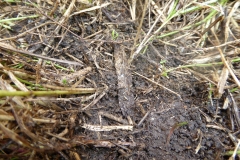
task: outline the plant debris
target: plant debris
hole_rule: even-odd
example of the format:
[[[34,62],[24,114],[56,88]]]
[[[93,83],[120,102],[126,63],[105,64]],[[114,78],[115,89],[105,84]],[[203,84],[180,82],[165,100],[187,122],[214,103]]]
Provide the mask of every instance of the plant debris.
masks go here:
[[[239,159],[239,136],[240,120],[239,113],[240,95],[240,62],[240,16],[240,1],[214,0],[208,1],[138,0],[109,1],[91,0],[61,0],[53,1],[49,0],[9,1],[5,0],[0,2],[0,121],[1,148],[0,157],[8,159],[140,159],[196,159]]]

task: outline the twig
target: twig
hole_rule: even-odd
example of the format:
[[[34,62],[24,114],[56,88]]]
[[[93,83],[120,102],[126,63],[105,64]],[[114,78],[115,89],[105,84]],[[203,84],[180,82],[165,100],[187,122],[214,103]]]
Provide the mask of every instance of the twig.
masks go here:
[[[147,117],[151,111],[149,110],[140,121],[137,126],[139,127]]]
[[[129,125],[121,125],[115,126],[117,125],[113,126],[107,126],[97,125],[83,124],[83,126],[81,126],[81,127],[89,130],[98,132],[99,131],[105,131],[120,130],[128,130],[132,131],[133,130],[133,126]]]

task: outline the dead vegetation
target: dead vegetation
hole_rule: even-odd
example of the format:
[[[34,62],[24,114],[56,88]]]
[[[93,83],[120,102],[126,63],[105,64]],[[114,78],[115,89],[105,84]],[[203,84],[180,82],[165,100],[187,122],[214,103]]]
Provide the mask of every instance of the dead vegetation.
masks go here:
[[[208,104],[215,109],[213,113],[206,109],[199,109],[204,120],[206,127],[225,132],[232,143],[224,144],[224,148],[219,154],[212,158],[228,156],[234,159],[239,152],[238,148],[240,143],[238,134],[240,126],[239,105],[239,92],[240,84],[239,80],[240,26],[240,1],[182,1],[136,0],[116,1],[84,0],[10,1],[6,0],[0,2],[0,100],[0,122],[1,148],[0,157],[11,159],[15,158],[22,159],[60,159],[74,159],[89,158],[89,153],[84,153],[89,146],[109,148],[118,148],[115,157],[129,158],[145,148],[144,142],[137,142],[131,135],[141,131],[141,126],[153,112],[161,113],[166,110],[157,112],[159,109],[144,106],[148,98],[139,100],[140,94],[152,98],[149,93],[160,88],[164,94],[171,95],[173,100],[185,101],[183,94],[173,86],[170,85],[172,77],[188,75],[194,76],[199,82],[209,86],[203,91],[208,93]],[[168,127],[170,132],[166,137],[165,141],[169,146],[173,132],[187,122],[180,121]],[[205,135],[199,129],[195,141],[198,141],[198,146],[192,146],[193,152],[198,153],[202,146],[201,142]],[[149,83],[151,87],[133,89],[133,81],[139,78],[144,83]],[[153,69],[145,73],[142,68],[144,64],[136,65],[139,57],[146,61]],[[227,112],[226,116],[222,118],[222,111]],[[176,59],[179,65],[173,63]],[[111,159],[112,153],[107,158]],[[151,54],[147,51],[151,49]],[[174,83],[178,83],[177,79]]]

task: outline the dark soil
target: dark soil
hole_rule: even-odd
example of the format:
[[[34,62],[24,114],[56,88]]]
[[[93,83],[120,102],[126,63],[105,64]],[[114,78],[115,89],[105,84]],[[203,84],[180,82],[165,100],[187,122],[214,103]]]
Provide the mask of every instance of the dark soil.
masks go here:
[[[213,159],[220,158],[221,153],[225,151],[224,145],[229,145],[230,141],[226,139],[227,134],[222,131],[206,127],[207,123],[204,116],[201,114],[200,110],[210,113],[210,109],[215,111],[216,108],[209,108],[208,99],[207,84],[198,80],[193,76],[188,74],[180,75],[171,75],[170,73],[169,78],[158,77],[158,82],[180,94],[183,100],[181,100],[176,96],[165,91],[161,88],[155,86],[149,82],[137,76],[133,76],[133,84],[132,91],[134,95],[136,104],[132,109],[134,114],[130,117],[134,120],[136,126],[132,132],[120,131],[98,133],[85,131],[85,133],[89,138],[97,139],[100,133],[101,140],[120,141],[136,143],[137,147],[128,147],[129,150],[124,154],[120,153],[121,147],[117,147],[104,149],[102,148],[86,147],[84,151],[87,155],[86,159],[124,159],[126,158],[139,159]],[[98,111],[103,110],[114,115],[118,115],[121,116],[121,111],[117,104],[117,87],[115,75],[116,74],[110,75],[106,73],[107,77],[111,77],[104,82],[109,86],[111,86],[107,95],[97,104],[100,106],[104,106],[104,109],[94,110],[90,111],[93,116],[87,123],[94,124],[99,124],[98,115]],[[160,73],[144,59],[140,57],[134,61],[134,70],[150,78]],[[175,129],[168,144],[167,141],[171,129],[176,123],[187,122],[187,125]],[[141,126],[137,126],[137,125],[144,115],[141,111],[140,104],[145,111],[150,111],[150,113]],[[104,123],[109,125],[116,124],[108,119],[103,119]],[[200,150],[196,153],[196,149],[200,142],[201,146]],[[201,133],[202,139],[201,144],[199,137]]]
[[[217,125],[220,123],[225,127],[229,125],[227,121],[227,111],[219,109],[222,103],[218,98],[211,106],[208,97],[208,82],[192,74],[186,70],[179,70],[168,73],[167,78],[161,75],[166,68],[176,67],[183,64],[183,62],[188,60],[192,57],[182,55],[176,47],[167,47],[168,53],[162,42],[155,42],[151,44],[160,53],[156,53],[150,45],[146,53],[135,58],[129,68],[126,64],[127,69],[132,75],[132,83],[130,87],[130,91],[133,96],[133,105],[129,106],[128,111],[124,116],[122,109],[119,105],[119,99],[118,76],[116,72],[114,53],[115,44],[120,46],[129,58],[131,50],[136,33],[137,27],[135,23],[130,21],[130,14],[122,2],[116,2],[112,8],[105,8],[103,12],[99,11],[93,12],[97,19],[93,20],[90,14],[82,14],[74,16],[69,19],[70,30],[80,37],[77,37],[68,31],[65,35],[66,30],[61,30],[63,37],[58,37],[54,38],[54,43],[47,56],[61,59],[64,58],[71,60],[66,54],[67,53],[77,58],[83,62],[83,67],[73,66],[76,71],[90,66],[94,70],[87,75],[82,84],[85,87],[103,87],[104,83],[109,88],[104,96],[93,106],[89,107],[85,112],[80,110],[92,101],[88,101],[81,104],[78,102],[72,102],[56,103],[66,110],[79,110],[76,121],[76,126],[72,127],[74,135],[80,135],[84,136],[89,140],[107,141],[118,145],[113,145],[109,147],[98,146],[94,143],[76,147],[75,151],[84,159],[172,159],[184,160],[203,159],[224,159],[222,153],[226,151],[232,145],[227,132],[207,126],[208,124]],[[81,127],[83,123],[95,125],[100,125],[99,112],[109,113],[115,116],[120,117],[127,121],[127,115],[132,119],[134,127],[132,131],[117,130],[100,132],[90,131]],[[40,41],[38,35],[32,35],[28,34],[22,37],[30,46],[28,50],[40,55],[54,34],[54,26],[49,24],[44,32],[47,36],[43,37],[43,42],[39,43]],[[34,24],[41,24],[45,22],[38,20],[32,22],[22,21],[22,25],[15,26],[15,29],[2,37],[10,37],[18,34],[34,26]],[[136,72],[158,83],[179,94],[181,98],[149,81],[141,77],[134,73]],[[120,123],[102,116],[101,125],[120,125]],[[116,41],[111,38],[113,28],[119,35]],[[89,38],[83,39],[101,30],[103,31]],[[210,117],[213,121],[207,123],[206,115]],[[166,60],[166,63],[160,65],[160,60]],[[63,153],[69,155],[69,150],[64,150]],[[146,114],[148,114],[141,124],[140,122]],[[113,17],[112,21],[107,15]],[[20,45],[18,40],[15,45]],[[196,151],[199,144],[201,147]],[[183,122],[188,123],[181,126]],[[67,67],[68,65],[62,64]]]

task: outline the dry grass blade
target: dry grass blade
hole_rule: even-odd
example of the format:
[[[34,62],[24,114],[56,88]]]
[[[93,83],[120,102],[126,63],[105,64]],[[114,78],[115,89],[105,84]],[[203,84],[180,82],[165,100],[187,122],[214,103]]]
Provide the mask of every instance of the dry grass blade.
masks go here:
[[[77,0],[72,0],[69,6],[68,7],[68,8],[65,12],[63,16],[62,18],[61,16],[61,20],[59,22],[62,26],[70,17],[70,15],[75,5],[76,1]],[[56,33],[57,31],[58,33],[61,26],[59,26],[55,29]]]
[[[135,52],[132,53],[130,58],[129,61],[129,65],[136,56],[137,55],[138,55],[141,50],[142,50],[144,46],[144,44],[145,46],[148,41],[147,40],[151,38],[149,38],[152,31],[155,26],[160,19],[161,17],[161,15],[159,15],[152,26],[151,27],[146,35],[142,41],[139,45]],[[140,28],[139,31],[141,31]]]
[[[120,117],[115,116],[111,114],[104,112],[100,111],[102,112],[97,113],[101,116],[103,116],[116,121],[123,124],[128,124],[128,122]]]
[[[112,126],[108,126],[96,125],[84,124],[84,125],[80,127],[93,131],[97,132],[101,131],[105,131],[120,130],[131,130],[129,131],[133,130],[133,126],[129,125],[124,125]]]
[[[229,93],[232,103],[232,110],[234,117],[236,121],[236,123],[239,129],[240,127],[240,115],[238,113],[238,107],[231,93]]]
[[[32,118],[33,121],[37,123],[48,123],[53,124],[57,123],[57,120],[53,119],[46,119]],[[5,121],[15,121],[15,119],[13,115],[8,114],[4,115],[6,114],[0,114],[0,120]],[[65,123],[61,123],[59,124],[63,124]]]
[[[100,95],[89,104],[87,106],[81,109],[84,110],[85,110],[94,105],[103,97],[104,97],[108,89],[108,88],[106,85],[105,88]]]
[[[200,52],[205,51],[205,52],[217,49],[217,48],[226,46],[235,44],[236,45],[240,43],[240,39],[235,39],[237,40],[230,41],[222,44],[216,45],[212,47],[209,47],[200,49],[196,49],[196,51],[194,48],[193,52]]]
[[[209,25],[209,27],[204,30],[201,34],[202,35],[203,35],[207,32],[214,26],[218,23],[224,20],[224,16],[221,16],[217,18],[214,22]]]
[[[214,62],[221,60],[221,57],[217,51],[213,51],[211,52],[210,50],[210,54],[209,54],[202,56],[201,55],[196,57],[196,58],[188,60],[187,62],[191,64],[200,64]],[[237,48],[235,51],[234,49],[228,52],[225,52],[225,56],[232,56],[236,55],[236,56],[240,54],[240,52],[237,51]]]
[[[66,81],[70,84],[78,78],[84,76],[93,70],[92,69],[91,67],[87,67],[85,68],[70,74],[66,75],[61,78],[61,81]]]
[[[239,93],[240,84],[239,80],[240,28],[240,18],[239,1],[215,0],[200,1],[182,0],[138,0],[112,1],[91,0],[23,1],[5,0],[0,3],[0,119],[1,148],[0,158],[13,159],[73,159],[102,159],[107,158],[124,159],[158,159],[162,157],[175,160],[181,150],[181,159],[223,159],[228,156],[234,159],[239,152],[239,130],[240,126],[239,103],[240,98]],[[105,149],[89,149],[89,145],[93,147],[104,147]],[[178,128],[188,123],[188,127]],[[231,147],[231,152],[223,153]],[[172,154],[168,154],[166,149],[170,149]],[[166,136],[164,130],[169,132]]]
[[[13,83],[18,87],[18,89],[22,90],[23,91],[28,91],[28,89],[15,77],[13,73],[4,69],[3,70],[7,75],[8,73],[8,75]],[[4,67],[0,62],[0,68],[4,68]]]
[[[236,1],[236,2],[232,8],[231,8],[230,12],[227,17],[226,20],[225,29],[224,33],[225,32],[224,36],[225,34],[225,42],[227,42],[229,38],[230,26],[229,27],[230,23],[231,18],[232,20],[233,15],[237,10],[239,8],[240,2],[238,1]]]
[[[8,90],[5,92],[9,92],[13,93],[11,92],[16,92],[16,89],[15,89],[6,81],[1,78],[3,77],[0,77],[0,88],[3,89],[1,90],[0,91],[0,96],[3,91],[2,90],[4,90]],[[13,97],[12,100],[17,104],[19,105],[17,105],[19,108],[32,109],[28,106],[30,105],[25,105],[22,100],[21,98],[17,97]],[[4,95],[3,93],[2,97],[6,97],[8,95]],[[21,91],[24,92],[26,91]]]
[[[147,7],[148,1],[146,1],[144,5],[144,8],[141,16],[140,23],[138,27],[136,37],[134,39],[134,43],[131,53],[130,57],[128,61],[128,64],[132,64],[131,63],[136,55],[138,55],[134,52],[135,48],[135,47],[139,38],[140,38],[141,32],[142,27],[145,14],[145,13],[147,9]],[[146,38],[145,36],[144,40]]]
[[[202,147],[201,142],[202,144],[203,135],[202,131],[199,129],[198,128],[198,133],[200,136],[199,137],[199,141],[198,145],[195,150],[195,154],[197,154],[201,148]]]
[[[218,97],[220,98],[224,92],[224,88],[227,82],[228,76],[229,76],[229,72],[227,68],[225,67],[224,67],[221,73],[221,75],[219,79],[217,87],[218,89]]]
[[[86,9],[76,12],[74,12],[74,13],[70,15],[70,17],[74,15],[80,14],[86,12],[96,10],[107,6],[111,4],[112,3],[107,3],[109,2],[105,3],[104,3],[98,6],[96,6]]]
[[[177,96],[181,99],[181,96],[177,93],[173,91],[158,83],[157,83],[154,81],[136,72],[134,72],[135,74],[151,82],[156,85],[157,85],[166,90],[170,92],[171,93],[175,94]]]
[[[235,75],[233,71],[230,67],[224,56],[223,52],[222,51],[218,46],[217,49],[218,49],[221,56],[222,61],[227,68],[234,80],[240,89],[240,83],[238,79]],[[219,41],[217,37],[216,38],[219,44]]]
[[[21,137],[17,134],[3,125],[4,124],[0,123],[0,128],[6,136],[7,136],[17,143],[22,146],[27,146],[25,147],[34,148],[30,146],[32,145],[25,139]]]
[[[17,121],[19,128],[20,126],[21,132],[22,132],[29,136],[33,141],[38,142],[40,141],[40,137],[39,137],[31,132],[30,131],[25,125],[23,121],[23,117],[27,116],[25,115],[24,115],[20,117],[17,112],[14,108],[15,108],[13,103],[10,102],[11,108],[13,112],[16,122]],[[21,110],[20,113],[22,112]]]
[[[7,44],[3,43],[0,42],[0,48],[5,50],[7,51],[16,52],[14,53],[19,53],[29,56],[40,58],[56,62],[62,63],[76,65],[81,65],[79,66],[83,65],[77,62],[74,62],[70,61],[57,59],[53,58],[51,58],[41,55],[34,54],[30,52],[26,51],[19,50],[14,48],[11,46]]]
[[[137,0],[132,0],[132,4],[131,5],[129,4],[131,16],[133,21],[137,20],[136,19],[136,6]]]
[[[55,24],[55,22],[48,22],[41,24],[26,31],[21,33],[16,36],[11,37],[7,38],[0,39],[0,42],[5,41],[6,41],[19,38],[24,36],[31,32],[31,31],[35,31],[34,30],[44,26],[47,25],[51,24]]]
[[[229,160],[235,160],[235,158],[237,154],[238,149],[240,145],[240,140],[238,140],[238,142],[231,157],[230,156]]]

